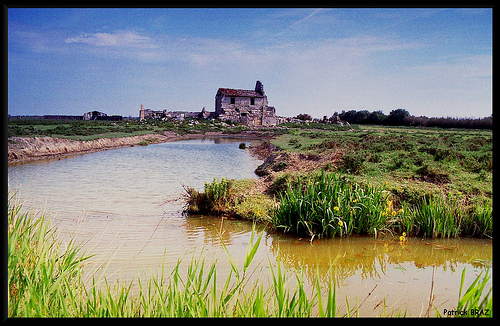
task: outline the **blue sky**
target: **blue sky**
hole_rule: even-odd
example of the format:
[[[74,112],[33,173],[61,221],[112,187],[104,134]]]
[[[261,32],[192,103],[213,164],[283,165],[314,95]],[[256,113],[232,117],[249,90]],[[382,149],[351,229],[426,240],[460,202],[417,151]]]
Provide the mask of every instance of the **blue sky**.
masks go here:
[[[316,118],[344,110],[381,110],[386,114],[401,107],[416,116],[484,117],[492,114],[492,9],[433,8],[381,9],[308,8],[238,9],[156,9],[8,8],[8,111],[10,115],[80,114],[97,109],[110,115],[137,116],[141,103],[147,108],[189,111],[214,110],[215,95],[219,87],[253,89],[257,79],[263,83],[269,102],[280,116],[293,116],[307,112]]]

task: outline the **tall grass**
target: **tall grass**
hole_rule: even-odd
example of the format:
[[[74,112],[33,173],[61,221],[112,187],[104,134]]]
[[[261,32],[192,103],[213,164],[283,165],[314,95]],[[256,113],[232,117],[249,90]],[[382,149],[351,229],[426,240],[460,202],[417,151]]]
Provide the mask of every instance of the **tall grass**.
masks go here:
[[[436,196],[428,198],[423,197],[421,203],[417,208],[413,209],[413,213],[416,227],[417,229],[415,233],[434,238],[439,236],[444,237],[457,236],[460,232],[460,227],[463,217],[463,213],[456,198],[444,198],[444,196]]]
[[[387,230],[398,213],[393,208],[389,193],[380,186],[362,185],[351,182],[337,174],[322,171],[311,175],[299,177],[296,184],[289,184],[286,190],[280,195],[280,204],[272,213],[272,221],[275,226],[285,231],[300,234],[306,234],[312,237],[329,237],[347,235],[354,233],[363,234],[375,234],[380,231]]]
[[[189,187],[184,187],[186,198],[186,210],[189,212],[203,213],[222,214],[230,208],[234,206],[234,180],[230,179],[222,178],[218,181],[215,177],[212,182],[206,182],[204,186],[204,192],[199,192],[193,188]]]
[[[457,237],[461,235],[488,237],[492,237],[493,229],[493,221],[491,201],[479,202],[472,206],[466,205],[465,199],[458,195],[449,195],[436,194],[433,196],[423,197],[418,205],[415,205],[407,209],[410,213],[402,218],[404,228],[408,234],[413,234],[431,238],[442,237]]]
[[[8,293],[9,309],[9,316],[64,316],[71,315],[75,312],[73,298],[81,283],[81,268],[84,261],[90,257],[81,254],[79,249],[71,240],[65,249],[61,250],[61,243],[57,241],[54,228],[51,228],[48,220],[44,215],[38,216],[30,212],[23,212],[20,203],[13,202],[15,198],[9,198],[8,215],[8,248],[7,252],[9,289]]]
[[[323,171],[294,177],[286,174],[277,178],[272,187],[278,195],[280,203],[270,211],[271,221],[275,227],[284,231],[314,237],[330,237],[350,235],[354,233],[374,235],[384,231],[429,237],[457,237],[463,235],[469,236],[492,237],[493,229],[493,221],[491,201],[485,200],[472,205],[463,194],[438,193],[422,197],[414,204],[401,200],[386,189],[385,185],[378,186],[367,183],[362,184],[351,181],[339,174]]]

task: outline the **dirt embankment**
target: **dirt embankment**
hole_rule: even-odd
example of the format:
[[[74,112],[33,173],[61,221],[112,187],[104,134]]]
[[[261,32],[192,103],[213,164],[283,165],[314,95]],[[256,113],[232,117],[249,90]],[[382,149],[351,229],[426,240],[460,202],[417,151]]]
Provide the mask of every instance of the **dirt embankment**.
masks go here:
[[[164,131],[164,132],[153,134],[139,135],[127,137],[107,138],[100,138],[93,140],[85,141],[51,137],[10,137],[8,140],[8,164],[21,163],[43,159],[59,158],[117,148],[166,142],[187,139],[223,137],[232,138],[269,138],[269,135],[263,134],[258,131],[248,131],[232,134],[223,134],[223,132],[207,132],[204,134],[196,133],[181,135],[171,131]]]
[[[252,153],[264,161],[256,170],[255,173],[260,176],[269,176],[280,171],[294,173],[307,172],[325,166],[328,162],[334,169],[339,164],[343,155],[342,151],[336,151],[323,155],[310,154],[286,152],[282,150],[278,147],[268,142],[262,142],[254,147],[250,147]]]
[[[249,147],[251,154],[265,161],[255,169],[255,173],[261,177],[256,183],[254,192],[267,193],[276,177],[281,174],[286,173],[290,173],[294,174],[299,173],[309,172],[318,168],[326,167],[329,163],[331,169],[335,169],[342,160],[343,153],[340,151],[335,151],[322,155],[298,153],[286,152],[269,142],[263,142]]]
[[[162,134],[151,134],[117,138],[101,138],[87,141],[73,140],[61,138],[47,137],[12,137],[8,139],[8,164],[15,163],[32,161],[42,159],[63,157],[78,154],[88,153],[115,148],[170,141],[178,139],[181,136],[172,132],[166,132]]]

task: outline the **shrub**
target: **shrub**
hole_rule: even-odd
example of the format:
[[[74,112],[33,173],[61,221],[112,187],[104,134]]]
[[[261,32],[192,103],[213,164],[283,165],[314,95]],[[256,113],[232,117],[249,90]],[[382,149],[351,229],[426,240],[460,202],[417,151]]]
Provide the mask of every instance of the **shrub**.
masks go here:
[[[205,185],[206,205],[212,213],[219,213],[223,212],[227,208],[234,205],[234,201],[232,188],[234,180],[223,178],[218,180],[214,177],[213,182],[209,183],[206,182]]]
[[[366,157],[363,153],[355,152],[350,152],[346,154],[345,154],[343,158],[342,162],[340,166],[340,171],[347,173],[358,174],[362,171]]]

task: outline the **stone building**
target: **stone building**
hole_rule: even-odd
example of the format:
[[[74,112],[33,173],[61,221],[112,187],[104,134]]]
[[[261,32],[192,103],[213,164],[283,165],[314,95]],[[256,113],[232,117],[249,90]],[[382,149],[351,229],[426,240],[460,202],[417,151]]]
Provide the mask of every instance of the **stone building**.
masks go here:
[[[160,110],[153,110],[144,108],[144,104],[143,106],[142,103],[139,112],[139,119],[142,120],[146,119],[150,119],[183,120],[186,118],[196,118],[194,119],[203,118],[207,118],[208,116],[206,112],[204,107],[201,112],[176,111]]]
[[[274,107],[268,105],[268,101],[264,91],[263,84],[258,80],[254,90],[250,90],[223,88],[219,88],[215,98],[215,117],[227,122],[227,120],[253,126],[275,126],[277,121]]]

